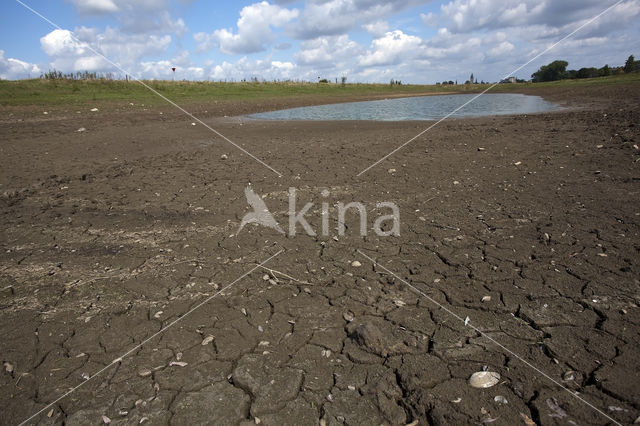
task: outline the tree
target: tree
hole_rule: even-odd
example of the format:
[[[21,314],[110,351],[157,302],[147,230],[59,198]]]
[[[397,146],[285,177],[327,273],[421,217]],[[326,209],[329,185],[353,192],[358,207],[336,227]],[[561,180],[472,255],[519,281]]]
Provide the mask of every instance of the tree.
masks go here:
[[[630,73],[634,71],[635,69],[635,59],[633,55],[630,55],[625,63],[624,70],[625,73]]]
[[[566,67],[568,66],[568,62],[561,60],[556,60],[547,65],[543,66],[536,72],[532,74],[532,78],[534,82],[538,82],[553,81],[560,80],[567,77]]]
[[[594,67],[583,67],[577,71],[576,78],[580,79],[585,78],[594,78],[599,76],[599,70]]]
[[[612,73],[610,68],[608,64],[605,64],[599,71],[599,76],[610,76]]]

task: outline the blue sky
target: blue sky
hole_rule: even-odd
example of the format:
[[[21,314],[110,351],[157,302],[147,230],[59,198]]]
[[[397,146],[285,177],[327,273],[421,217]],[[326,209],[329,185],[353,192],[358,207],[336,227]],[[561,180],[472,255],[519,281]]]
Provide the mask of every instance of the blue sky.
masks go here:
[[[71,72],[88,70],[123,75],[120,70],[91,51],[88,45],[137,77],[171,79],[174,66],[177,79],[219,80],[266,79],[315,81],[320,77],[333,80],[345,76],[352,82],[387,82],[391,79],[412,83],[431,83],[444,80],[466,80],[471,72],[480,80],[494,81],[503,77],[617,1],[597,0],[461,0],[439,1],[406,0],[386,1],[374,0],[238,1],[234,2],[187,0],[22,0],[28,5],[61,27],[56,29],[14,0],[5,0],[1,6],[0,78],[11,79],[34,77],[49,69]],[[640,57],[640,0],[623,0],[620,4],[565,42],[516,73],[519,78],[527,78],[540,66],[556,59],[566,59],[574,69],[585,66],[622,65],[630,53]]]

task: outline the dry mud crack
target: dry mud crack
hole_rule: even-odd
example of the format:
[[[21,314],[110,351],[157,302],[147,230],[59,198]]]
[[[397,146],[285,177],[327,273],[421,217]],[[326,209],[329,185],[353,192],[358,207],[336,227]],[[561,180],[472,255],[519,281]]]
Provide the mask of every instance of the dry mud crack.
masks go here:
[[[593,104],[591,109],[530,116],[448,121],[359,179],[354,175],[423,128],[423,123],[279,123],[216,121],[222,131],[286,175],[282,180],[221,143],[200,143],[210,136],[170,115],[137,131],[130,117],[107,112],[110,121],[79,136],[67,118],[41,123],[2,121],[8,155],[2,159],[0,286],[1,398],[0,424],[17,424],[47,406],[30,424],[132,424],[411,424],[524,424],[523,415],[539,424],[609,424],[609,420],[407,286],[404,280],[517,354],[620,423],[631,424],[640,416],[639,360],[640,331],[640,204],[638,87],[611,88],[605,94],[588,90],[545,96]],[[243,192],[249,181],[281,223],[287,223],[288,187],[296,187],[299,206],[314,202],[307,218],[314,230],[321,229],[321,190],[328,189],[330,203],[359,201],[370,207],[381,201],[394,201],[401,209],[400,237],[359,236],[357,216],[347,216],[347,234],[338,237],[335,209],[330,214],[331,236],[284,235],[252,225],[235,235],[243,215],[248,211]],[[284,252],[253,273],[49,408],[49,404],[282,248]],[[500,383],[488,389],[473,389],[467,381],[471,373],[485,369],[500,373]],[[358,253],[358,249],[377,261],[376,266]]]

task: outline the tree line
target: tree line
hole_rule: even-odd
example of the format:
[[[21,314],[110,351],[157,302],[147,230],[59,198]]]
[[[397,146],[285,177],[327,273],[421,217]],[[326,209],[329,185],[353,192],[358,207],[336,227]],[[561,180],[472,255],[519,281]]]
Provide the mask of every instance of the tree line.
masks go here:
[[[577,70],[567,70],[568,62],[563,60],[557,60],[543,66],[531,76],[533,82],[540,82],[553,81],[567,79],[576,79],[602,77],[614,75],[633,73],[640,71],[640,61],[636,61],[633,55],[630,55],[626,61],[624,66],[615,67],[611,67],[607,64],[600,68],[590,67],[584,67]]]

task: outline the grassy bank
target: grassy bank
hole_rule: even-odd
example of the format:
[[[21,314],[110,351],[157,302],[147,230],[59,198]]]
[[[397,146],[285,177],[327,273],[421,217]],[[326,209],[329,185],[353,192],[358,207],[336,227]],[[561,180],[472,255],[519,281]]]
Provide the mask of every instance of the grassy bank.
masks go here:
[[[209,102],[215,100],[245,100],[305,96],[341,97],[387,95],[392,96],[424,94],[478,92],[485,89],[489,85],[400,85],[378,84],[331,84],[275,82],[259,83],[250,82],[236,83],[172,81],[144,81],[147,85],[177,103]],[[97,102],[141,102],[151,105],[156,105],[164,103],[162,99],[138,82],[115,80],[54,80],[32,79],[13,81],[0,80],[0,105],[84,105]],[[503,92],[517,91],[524,88],[547,87],[562,87],[640,83],[640,73],[589,79],[567,80],[545,83],[522,83],[499,85],[491,90]]]

